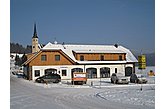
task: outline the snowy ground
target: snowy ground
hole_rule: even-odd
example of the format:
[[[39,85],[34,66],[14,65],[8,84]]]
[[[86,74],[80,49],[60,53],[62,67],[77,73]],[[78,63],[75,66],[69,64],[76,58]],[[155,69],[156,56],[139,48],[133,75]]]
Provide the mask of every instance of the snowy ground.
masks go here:
[[[155,107],[155,78],[153,77],[148,77],[148,84],[143,84],[142,87],[142,91],[140,90],[141,86],[140,84],[134,84],[130,83],[129,85],[117,85],[111,84],[109,79],[101,79],[101,83],[99,79],[91,80],[90,79],[86,85],[78,86],[79,85],[74,86],[74,85],[67,84],[67,81],[63,81],[62,83],[56,84],[47,84],[49,85],[43,84],[35,83],[31,81],[25,80],[22,78],[18,78],[14,75],[11,74],[10,79],[10,105],[11,109],[154,109]],[[93,82],[93,86],[91,86],[91,82]]]
[[[155,91],[154,86],[144,86],[143,90],[141,92],[140,87],[139,85],[138,87],[134,87],[126,88],[117,89],[117,88],[109,90],[110,91],[103,92],[98,93],[98,96],[100,96],[104,99],[111,101],[113,101],[122,103],[127,104],[142,105],[149,106],[153,107],[155,102],[154,100],[155,98],[154,89]]]

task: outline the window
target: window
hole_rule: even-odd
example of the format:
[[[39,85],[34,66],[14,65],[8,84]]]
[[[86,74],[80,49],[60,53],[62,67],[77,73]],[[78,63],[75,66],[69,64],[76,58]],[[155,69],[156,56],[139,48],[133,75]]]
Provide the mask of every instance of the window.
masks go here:
[[[32,47],[35,48],[35,46]]]
[[[117,73],[117,68],[115,68],[115,73]]]
[[[123,60],[122,57],[122,55],[119,55],[119,60]]]
[[[46,61],[47,59],[46,55],[41,55],[41,61]]]
[[[60,61],[60,55],[55,55],[55,61]]]
[[[112,53],[110,56],[110,60],[114,60],[114,55]]]
[[[40,70],[36,70],[34,71],[35,73],[35,77],[41,76],[40,75]]]
[[[83,72],[83,69],[81,68],[74,68],[70,71],[73,73],[74,72]]]
[[[103,78],[109,78],[110,76],[110,68],[106,67],[102,67],[101,69],[100,67],[100,77]]]
[[[101,55],[100,58],[101,61],[104,61],[104,55]]]
[[[45,75],[54,74],[58,73],[57,72],[57,69],[51,68],[45,70]]]
[[[62,76],[67,76],[67,71],[66,70],[62,70]]]
[[[87,68],[86,70],[87,74],[87,78],[97,78],[97,69],[95,68]]]
[[[80,61],[84,61],[84,56],[82,54],[80,57]]]

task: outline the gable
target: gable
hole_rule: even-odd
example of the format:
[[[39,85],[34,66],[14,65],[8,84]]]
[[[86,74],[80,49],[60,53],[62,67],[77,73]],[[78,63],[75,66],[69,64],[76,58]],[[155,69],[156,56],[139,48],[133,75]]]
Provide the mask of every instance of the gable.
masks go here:
[[[40,53],[29,62],[29,66],[39,66],[54,65],[70,65],[74,64],[74,61],[72,60],[65,54],[60,50],[51,51],[47,50],[45,51],[43,51]],[[59,56],[60,58],[60,60],[55,60],[55,56]],[[46,56],[46,60],[41,59],[44,57],[45,58]]]

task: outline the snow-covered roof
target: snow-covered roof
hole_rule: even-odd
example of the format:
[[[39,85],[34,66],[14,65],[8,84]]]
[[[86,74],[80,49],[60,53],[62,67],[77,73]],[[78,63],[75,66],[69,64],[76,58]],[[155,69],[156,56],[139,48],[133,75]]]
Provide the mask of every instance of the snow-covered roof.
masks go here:
[[[95,61],[80,61],[76,60],[73,54],[73,52],[78,53],[126,53],[126,61],[101,61],[101,63],[117,63],[115,62],[119,63],[132,62],[137,62],[137,60],[131,52],[130,50],[124,47],[119,45],[120,46],[116,47],[113,45],[86,45],[70,44],[60,44],[54,43],[54,44],[49,42],[49,43],[42,48],[40,49],[43,50],[61,50],[67,55],[74,61],[81,64],[88,63],[98,63]],[[100,63],[100,61],[97,62]]]
[[[23,56],[23,54],[19,54],[19,53],[10,53],[10,58],[15,59],[16,55],[18,55],[21,58]],[[13,55],[11,56],[11,55]],[[12,57],[13,56],[13,57]]]
[[[122,64],[127,62],[125,61],[77,61],[77,63],[82,64],[97,64],[97,63],[102,64],[111,63],[109,64],[116,63]]]
[[[126,53],[120,50],[74,50],[74,52],[79,53]]]

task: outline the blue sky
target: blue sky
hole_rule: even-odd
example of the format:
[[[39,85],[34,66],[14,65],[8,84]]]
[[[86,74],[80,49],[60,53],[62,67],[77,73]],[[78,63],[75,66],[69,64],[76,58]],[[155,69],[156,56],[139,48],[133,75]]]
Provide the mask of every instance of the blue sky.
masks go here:
[[[55,38],[59,43],[65,42],[66,43],[94,44],[113,44],[117,43],[131,49],[132,51],[137,52],[143,51],[144,52],[154,52],[155,48],[155,0],[10,0],[10,29],[11,33],[10,40],[12,42],[17,42],[25,46],[31,44],[31,40],[33,33],[33,26],[35,21],[37,25],[37,31],[39,39],[39,43],[45,44],[49,42],[54,42]]]

